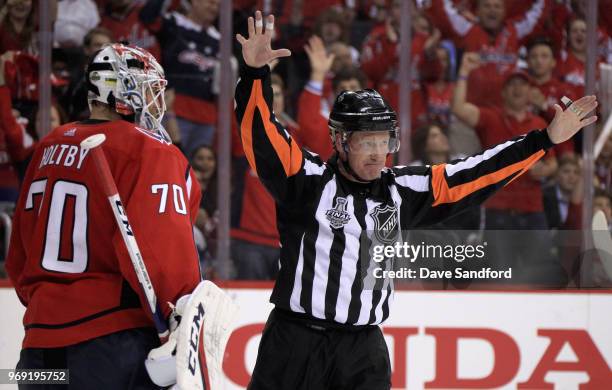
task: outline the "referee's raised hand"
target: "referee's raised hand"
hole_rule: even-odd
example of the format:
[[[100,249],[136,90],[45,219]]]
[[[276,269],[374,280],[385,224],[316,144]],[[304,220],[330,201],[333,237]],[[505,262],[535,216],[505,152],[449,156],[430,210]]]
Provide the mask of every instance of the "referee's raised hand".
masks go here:
[[[596,115],[588,116],[598,105],[595,95],[585,96],[572,103],[566,110],[563,110],[559,104],[554,104],[555,116],[548,126],[547,130],[549,137],[554,144],[558,144],[569,139],[574,135],[582,128],[594,123],[597,119]]]
[[[272,50],[271,45],[272,34],[274,30],[274,15],[269,15],[266,19],[265,27],[262,15],[260,11],[256,11],[255,18],[251,17],[248,18],[248,39],[243,37],[241,34],[236,34],[236,38],[242,46],[242,52],[246,65],[253,67],[258,68],[263,66],[277,58],[290,56],[291,52],[287,49]]]

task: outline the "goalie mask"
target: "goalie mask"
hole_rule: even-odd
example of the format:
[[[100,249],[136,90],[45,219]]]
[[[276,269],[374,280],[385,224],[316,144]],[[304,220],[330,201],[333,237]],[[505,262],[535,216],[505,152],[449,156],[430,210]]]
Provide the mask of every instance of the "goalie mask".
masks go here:
[[[166,82],[163,69],[152,55],[143,49],[133,46],[128,46],[120,44],[111,44],[98,51],[89,63],[86,75],[88,91],[88,101],[90,108],[92,101],[97,101],[105,104],[120,115],[132,118],[133,122],[145,129],[158,134],[170,140],[161,123],[166,108],[164,97]]]

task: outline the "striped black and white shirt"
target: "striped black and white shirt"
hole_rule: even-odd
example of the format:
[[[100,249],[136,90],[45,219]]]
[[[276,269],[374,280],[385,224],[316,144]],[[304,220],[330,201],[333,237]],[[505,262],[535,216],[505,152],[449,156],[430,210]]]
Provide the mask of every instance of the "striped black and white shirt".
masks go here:
[[[525,172],[553,146],[545,130],[537,130],[500,144],[479,154],[449,163],[431,166],[385,168],[380,179],[368,184],[355,183],[345,178],[339,171],[333,157],[328,163],[300,147],[275,118],[271,108],[273,100],[269,70],[267,66],[257,69],[244,67],[236,91],[236,113],[245,154],[252,168],[275,199],[277,207],[277,220],[281,246],[280,269],[271,298],[276,307],[335,324],[354,325],[380,324],[389,316],[392,286],[388,283],[377,288],[364,287],[365,274],[370,260],[361,246],[372,239],[362,240],[364,233],[383,243],[396,231],[425,227],[439,222],[471,206],[480,204],[496,191]]]

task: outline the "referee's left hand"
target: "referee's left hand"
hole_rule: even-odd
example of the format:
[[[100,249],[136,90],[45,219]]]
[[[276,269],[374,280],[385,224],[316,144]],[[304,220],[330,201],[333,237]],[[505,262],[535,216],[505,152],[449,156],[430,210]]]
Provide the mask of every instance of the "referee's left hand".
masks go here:
[[[555,116],[548,126],[547,130],[549,137],[554,144],[559,144],[569,139],[574,135],[582,128],[594,123],[598,119],[596,115],[586,117],[590,113],[597,107],[598,103],[595,95],[585,96],[572,103],[566,110],[563,110],[559,104],[554,104]]]
[[[248,18],[248,39],[244,38],[241,34],[236,34],[236,38],[242,46],[242,52],[246,65],[256,68],[262,67],[277,58],[290,56],[291,52],[287,49],[272,50],[271,45],[272,33],[274,30],[274,15],[269,15],[266,19],[265,24],[260,10],[255,12],[255,20],[252,16]]]

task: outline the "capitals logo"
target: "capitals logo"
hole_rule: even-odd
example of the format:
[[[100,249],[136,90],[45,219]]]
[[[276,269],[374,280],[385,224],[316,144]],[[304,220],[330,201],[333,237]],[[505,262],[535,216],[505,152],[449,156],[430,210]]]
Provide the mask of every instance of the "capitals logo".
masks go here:
[[[331,227],[335,229],[339,229],[348,223],[351,217],[349,213],[346,210],[347,203],[347,199],[342,197],[337,197],[335,206],[331,209],[328,209],[325,214],[330,223]]]
[[[378,205],[370,214],[375,223],[374,232],[376,239],[381,243],[390,244],[396,241],[398,230],[398,224],[397,209],[394,203],[393,205]]]

